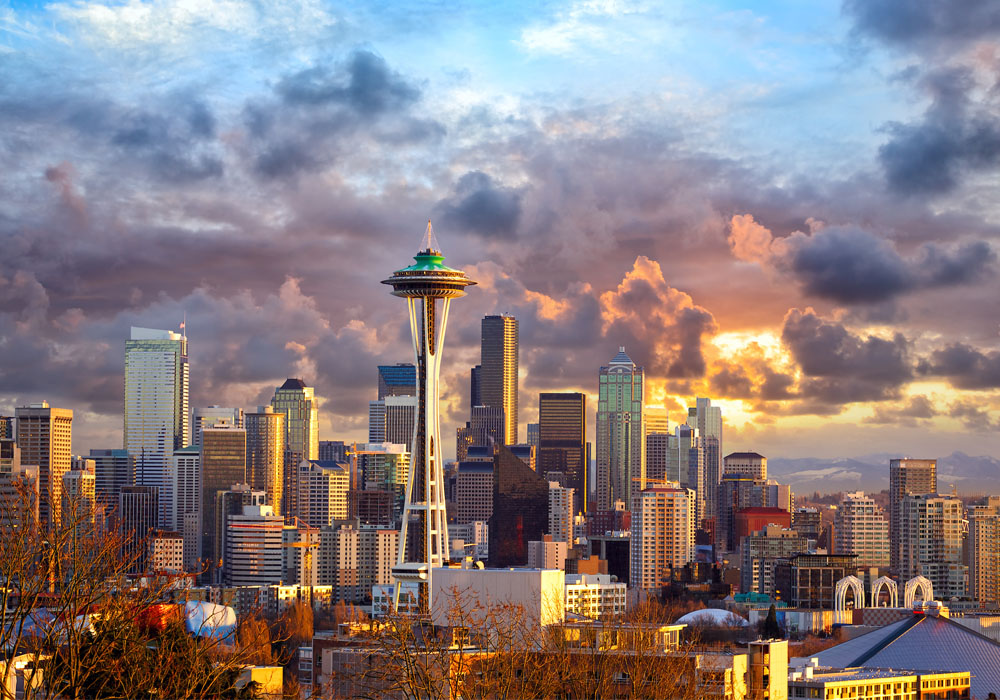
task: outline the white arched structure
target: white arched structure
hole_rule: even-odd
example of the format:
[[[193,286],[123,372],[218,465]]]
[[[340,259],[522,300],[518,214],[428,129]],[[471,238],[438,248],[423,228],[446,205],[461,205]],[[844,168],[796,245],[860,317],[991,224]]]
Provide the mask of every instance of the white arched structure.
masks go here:
[[[888,607],[894,608],[898,607],[898,587],[896,582],[887,576],[883,576],[874,581],[871,591],[870,607],[875,608],[879,607],[879,597],[882,587],[886,587],[889,592],[889,603]]]
[[[927,603],[934,600],[932,582],[924,576],[917,576],[906,582],[904,590],[904,607],[909,608],[913,606],[917,590],[921,591],[923,602]]]
[[[854,594],[854,607],[857,608],[863,607],[865,602],[865,595],[863,583],[858,577],[851,575],[840,580],[836,583],[834,610],[846,610],[846,598],[848,590],[853,590]]]

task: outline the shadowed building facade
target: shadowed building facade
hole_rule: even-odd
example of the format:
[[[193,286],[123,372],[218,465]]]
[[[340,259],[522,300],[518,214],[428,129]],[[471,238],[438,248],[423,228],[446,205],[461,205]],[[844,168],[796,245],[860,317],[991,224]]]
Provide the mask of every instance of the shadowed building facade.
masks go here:
[[[539,400],[538,443],[537,454],[538,472],[543,475],[549,472],[562,472],[566,477],[565,485],[574,489],[574,514],[587,511],[588,475],[586,429],[586,395],[582,393],[540,393]]]
[[[528,542],[534,540],[541,540],[548,527],[549,491],[549,482],[529,467],[507,447],[499,447],[494,456],[493,467],[493,508],[489,523],[489,562],[491,567],[524,566],[528,560]]]

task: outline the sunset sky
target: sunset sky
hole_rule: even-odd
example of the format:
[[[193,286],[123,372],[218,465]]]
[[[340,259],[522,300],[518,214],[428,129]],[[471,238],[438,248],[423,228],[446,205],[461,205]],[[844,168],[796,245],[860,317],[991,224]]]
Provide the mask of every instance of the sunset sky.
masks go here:
[[[442,430],[449,437],[468,414],[468,370],[479,358],[479,318],[508,311],[520,319],[521,426],[535,419],[538,391],[597,391],[597,372],[622,346],[647,372],[649,403],[667,408],[673,425],[698,395],[719,400],[726,420],[725,450],[754,449],[771,457],[838,457],[884,452],[933,457],[956,451],[1000,456],[1000,177],[1000,5],[994,0],[847,0],[843,2],[618,2],[342,3],[217,0],[21,3],[0,1],[0,414],[38,399],[75,410],[74,450],[121,446],[124,344],[130,325],[176,329],[186,313],[193,405],[262,405],[286,376],[301,376],[322,397],[320,439],[364,439],[378,363],[413,361],[404,304],[378,282],[410,262],[430,217],[450,266],[462,268],[480,284],[453,305],[446,343]]]

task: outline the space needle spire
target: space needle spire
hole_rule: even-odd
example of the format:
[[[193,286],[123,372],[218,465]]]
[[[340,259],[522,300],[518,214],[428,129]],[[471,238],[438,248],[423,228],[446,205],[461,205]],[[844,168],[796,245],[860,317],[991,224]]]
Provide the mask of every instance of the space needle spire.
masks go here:
[[[417,371],[417,408],[411,451],[411,465],[406,489],[404,510],[396,565],[392,569],[395,586],[394,602],[398,609],[401,590],[404,584],[416,584],[418,592],[417,611],[423,613],[430,611],[430,577],[433,568],[443,566],[448,560],[448,538],[439,411],[440,367],[450,300],[465,295],[465,287],[476,284],[463,272],[446,266],[429,220],[414,264],[397,271],[381,283],[393,286],[392,294],[407,300]]]

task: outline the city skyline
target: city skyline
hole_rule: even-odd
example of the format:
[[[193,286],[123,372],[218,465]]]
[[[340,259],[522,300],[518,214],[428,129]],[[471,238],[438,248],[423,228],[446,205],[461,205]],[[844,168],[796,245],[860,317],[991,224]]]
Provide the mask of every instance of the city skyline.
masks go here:
[[[463,424],[468,412],[468,368],[478,363],[480,319],[507,311],[519,320],[521,423],[535,422],[538,393],[581,391],[597,407],[595,371],[621,344],[646,371],[650,403],[668,408],[674,424],[696,397],[711,397],[725,414],[727,451],[756,450],[773,457],[836,457],[875,453],[945,455],[955,450],[995,455],[1000,363],[995,312],[997,212],[988,195],[998,159],[987,137],[996,133],[995,24],[964,16],[951,25],[918,5],[897,17],[882,3],[818,3],[807,14],[768,3],[751,12],[730,4],[662,9],[621,2],[433,11],[397,6],[378,14],[356,5],[180,5],[163,0],[130,15],[127,4],[10,5],[0,19],[0,58],[10,79],[0,91],[0,120],[12,137],[0,232],[7,254],[2,262],[0,413],[43,400],[74,409],[74,452],[118,446],[122,397],[121,342],[131,326],[172,329],[188,314],[192,406],[260,406],[286,377],[302,377],[317,390],[323,439],[364,439],[374,366],[409,361],[406,326],[370,277],[409,249],[416,223],[432,215],[450,259],[482,283],[452,319],[442,393],[442,432]],[[331,276],[332,260],[352,260]]]

